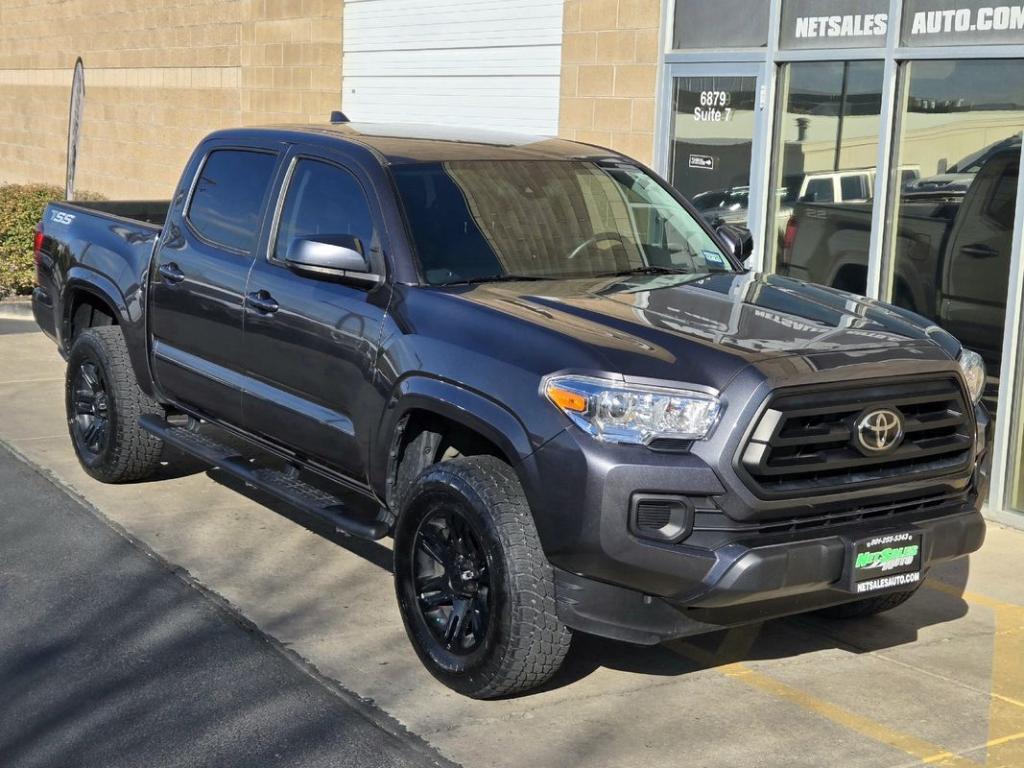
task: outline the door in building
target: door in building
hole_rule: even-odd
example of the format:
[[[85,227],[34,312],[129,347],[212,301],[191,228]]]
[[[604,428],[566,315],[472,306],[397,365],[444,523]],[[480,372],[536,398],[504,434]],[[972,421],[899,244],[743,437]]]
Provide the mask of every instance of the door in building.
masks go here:
[[[666,80],[668,102],[667,147],[663,148],[668,177],[672,184],[693,202],[703,216],[712,223],[727,223],[746,227],[757,233],[761,184],[757,172],[765,133],[763,124],[762,69],[757,65],[740,64],[736,65],[672,65]]]

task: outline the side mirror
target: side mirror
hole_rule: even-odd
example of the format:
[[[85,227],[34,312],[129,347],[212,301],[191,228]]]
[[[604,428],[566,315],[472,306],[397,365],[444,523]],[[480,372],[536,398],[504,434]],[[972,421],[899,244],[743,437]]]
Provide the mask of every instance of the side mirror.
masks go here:
[[[355,279],[362,282],[380,282],[380,276],[372,273],[363,252],[363,245],[358,238],[345,234],[334,235],[322,234],[296,237],[290,244],[286,256],[287,265],[296,272],[317,276]]]
[[[716,229],[717,234],[732,255],[739,261],[744,263],[752,253],[754,245],[752,234],[749,229],[727,224],[721,224]]]

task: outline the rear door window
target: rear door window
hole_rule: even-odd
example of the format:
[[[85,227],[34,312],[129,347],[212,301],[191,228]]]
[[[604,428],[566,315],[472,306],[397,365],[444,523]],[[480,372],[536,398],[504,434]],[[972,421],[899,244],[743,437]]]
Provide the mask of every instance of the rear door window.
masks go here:
[[[272,179],[277,159],[276,154],[247,150],[224,149],[211,152],[204,163],[194,190],[187,217],[189,222],[196,232],[208,241],[235,251],[247,253],[253,250],[258,239],[263,202]]]

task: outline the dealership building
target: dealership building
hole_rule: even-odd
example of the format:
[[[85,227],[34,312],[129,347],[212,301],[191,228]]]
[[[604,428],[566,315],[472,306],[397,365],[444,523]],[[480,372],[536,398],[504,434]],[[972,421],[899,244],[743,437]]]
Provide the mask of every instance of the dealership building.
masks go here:
[[[756,240],[755,267],[886,299],[930,318],[984,355],[990,372],[986,400],[995,413],[996,447],[989,515],[1015,525],[1024,524],[1024,335],[1021,331],[1024,266],[1021,259],[1022,204],[1019,172],[1024,105],[1024,5],[978,0],[66,0],[4,0],[0,5],[0,183],[65,182],[72,72],[79,57],[83,62],[84,85],[76,160],[76,188],[112,197],[167,198],[193,145],[209,130],[235,125],[326,121],[331,110],[342,109],[352,120],[470,125],[569,138],[610,147],[652,166],[694,201],[706,218],[750,227]]]

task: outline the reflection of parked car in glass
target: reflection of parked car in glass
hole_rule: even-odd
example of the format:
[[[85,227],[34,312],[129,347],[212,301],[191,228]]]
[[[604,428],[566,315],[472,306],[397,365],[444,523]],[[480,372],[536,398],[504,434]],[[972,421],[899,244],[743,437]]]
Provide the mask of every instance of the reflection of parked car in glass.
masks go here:
[[[1019,144],[988,156],[966,193],[903,191],[896,235],[893,284],[893,302],[934,320],[983,354],[992,373],[998,375],[1019,166]],[[780,273],[858,293],[865,291],[872,210],[870,202],[838,205],[833,203],[799,203],[787,225],[778,269]]]
[[[713,224],[725,223],[746,226],[748,219],[749,187],[743,186],[724,190],[709,191],[697,195],[691,200],[694,206],[704,219]]]
[[[961,159],[941,173],[917,180],[912,183],[903,185],[906,192],[935,192],[964,193],[988,160],[1003,150],[1020,148],[1020,136],[1013,136],[990,145]]]

